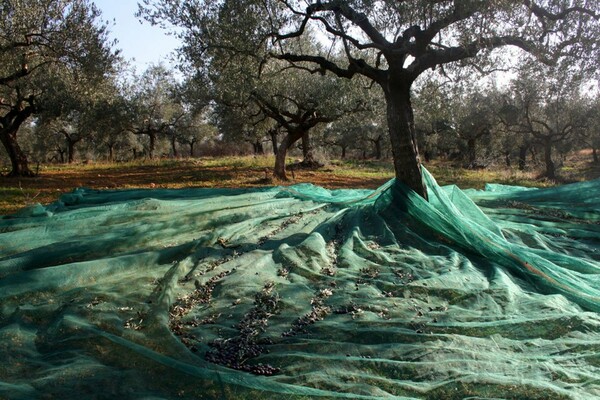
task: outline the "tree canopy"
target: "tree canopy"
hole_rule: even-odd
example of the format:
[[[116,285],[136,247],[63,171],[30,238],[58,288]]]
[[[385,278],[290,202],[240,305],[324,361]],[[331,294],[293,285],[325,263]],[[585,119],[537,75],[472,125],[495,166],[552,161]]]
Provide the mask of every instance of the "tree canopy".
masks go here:
[[[493,51],[508,46],[515,47],[546,64],[553,64],[566,57],[576,59],[582,69],[596,65],[598,59],[599,3],[591,0],[533,1],[450,1],[339,0],[321,1],[273,0],[144,0],[139,12],[154,23],[168,22],[183,29],[179,34],[184,42],[182,53],[190,59],[210,61],[214,54],[243,54],[263,59],[271,57],[287,61],[290,65],[306,69],[307,62],[312,73],[331,73],[348,79],[361,74],[382,87],[387,105],[387,118],[397,179],[425,197],[427,192],[422,180],[410,93],[413,84],[426,70],[471,64],[484,69],[501,65],[503,54]],[[317,31],[327,51],[309,51],[287,44]],[[346,55],[340,62],[339,51]]]
[[[75,88],[100,82],[110,73],[118,57],[117,53],[113,51],[107,35],[107,26],[100,21],[100,13],[93,3],[87,0],[45,0],[27,1],[4,1],[0,6],[0,51],[3,61],[0,69],[0,139],[12,161],[12,175],[32,175],[25,155],[20,148],[17,141],[17,132],[22,123],[33,114],[61,99],[51,94],[61,93],[56,90],[56,82],[70,82]]]

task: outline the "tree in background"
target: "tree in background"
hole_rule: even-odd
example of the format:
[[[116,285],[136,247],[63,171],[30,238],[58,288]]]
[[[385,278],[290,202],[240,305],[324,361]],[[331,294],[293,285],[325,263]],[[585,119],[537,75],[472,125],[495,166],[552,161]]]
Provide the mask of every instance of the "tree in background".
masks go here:
[[[452,91],[452,95],[454,99],[454,106],[451,111],[452,117],[453,132],[465,148],[466,157],[463,158],[466,167],[471,169],[483,166],[481,153],[482,147],[489,153],[497,121],[496,114],[497,107],[495,101],[494,91],[491,87],[487,87],[471,85],[466,86],[458,85],[454,85]],[[481,146],[481,141],[488,144]]]
[[[451,82],[448,78],[440,79],[436,76],[433,76],[414,90],[415,117],[415,129],[424,157],[425,161],[441,156],[446,157],[450,154],[455,152],[456,144],[453,139],[452,110],[454,106],[453,101],[454,97],[450,95]]]
[[[74,82],[83,82],[90,83],[102,78],[106,72],[110,71],[117,57],[107,39],[106,26],[99,21],[99,11],[89,0],[46,0],[33,2],[15,1],[4,1],[0,7],[0,51],[3,61],[0,70],[0,139],[11,161],[12,167],[10,175],[33,176],[26,156],[18,144],[17,135],[20,126],[31,116],[48,105],[60,100],[49,95],[52,88],[50,84],[58,76],[70,76]]]
[[[348,85],[331,76],[324,76],[316,79],[309,73],[303,70],[293,69],[286,69],[279,62],[271,62],[264,69],[271,67],[271,71],[263,71],[262,76],[266,81],[264,85],[257,86],[250,94],[252,100],[262,113],[282,128],[285,134],[278,147],[274,170],[274,174],[277,178],[286,180],[285,162],[288,150],[297,142],[301,140],[304,159],[303,164],[309,166],[314,166],[316,162],[314,157],[310,134],[311,130],[318,125],[332,122],[344,116],[364,109],[364,99],[359,96],[352,96],[357,93],[349,88]]]
[[[596,88],[595,94],[589,101],[587,107],[589,119],[588,121],[587,128],[579,138],[582,143],[592,149],[593,164],[600,165],[600,154],[599,156],[600,148],[600,94]]]
[[[294,0],[226,0],[217,2],[204,0],[145,0],[140,12],[151,22],[159,23],[165,20],[182,29],[179,33],[184,42],[183,55],[190,58],[201,58],[212,50],[227,53],[262,54],[289,62],[291,66],[306,68],[306,63],[313,64],[313,72],[322,74],[327,71],[345,79],[361,74],[376,83],[383,89],[386,101],[387,119],[392,148],[396,178],[425,198],[427,194],[422,178],[411,99],[411,89],[414,83],[425,71],[451,64],[460,67],[470,63],[483,65],[485,61],[493,65],[502,62],[493,50],[507,46],[516,47],[551,65],[564,56],[577,57],[579,61],[597,63],[598,55],[599,2],[587,0],[553,1],[415,1],[379,0],[367,1],[345,0],[306,1]],[[329,46],[343,49],[346,58],[341,62],[336,52],[313,52],[287,45],[318,29],[327,38]]]
[[[545,176],[550,179],[556,179],[556,167],[553,155],[556,146],[571,140],[580,132],[585,130],[589,119],[580,91],[581,78],[578,74],[568,73],[563,69],[550,69],[537,65],[523,70],[518,78],[512,83],[511,90],[514,96],[512,107],[505,107],[511,110],[512,123],[519,132],[523,132],[531,136],[532,140],[540,145],[543,150],[545,169]],[[567,64],[562,68],[570,68]]]
[[[163,64],[150,66],[140,77],[137,77],[132,83],[130,99],[132,123],[131,130],[135,135],[147,137],[146,156],[151,159],[156,158],[155,150],[160,139],[169,138],[171,145],[177,141],[174,136],[186,113],[184,106],[178,92],[178,87],[172,71],[167,69]]]

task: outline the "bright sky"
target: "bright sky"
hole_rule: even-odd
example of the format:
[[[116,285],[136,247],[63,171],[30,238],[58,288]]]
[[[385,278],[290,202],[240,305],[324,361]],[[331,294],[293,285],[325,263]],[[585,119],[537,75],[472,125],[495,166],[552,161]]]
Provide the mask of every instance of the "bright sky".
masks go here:
[[[109,22],[111,38],[119,40],[116,47],[122,50],[122,55],[140,74],[151,64],[155,64],[161,61],[168,65],[170,65],[169,54],[179,46],[179,41],[175,38],[166,34],[159,26],[152,26],[147,22],[141,23],[134,15],[137,10],[137,0],[93,0],[102,13],[102,19]]]

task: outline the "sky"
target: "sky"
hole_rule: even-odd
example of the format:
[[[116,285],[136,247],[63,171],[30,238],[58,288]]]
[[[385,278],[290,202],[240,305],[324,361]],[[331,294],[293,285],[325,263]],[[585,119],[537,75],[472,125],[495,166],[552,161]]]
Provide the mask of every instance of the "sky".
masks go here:
[[[160,27],[150,25],[146,20],[142,23],[134,15],[137,10],[137,0],[93,0],[102,13],[102,19],[110,23],[110,38],[119,40],[116,47],[122,50],[122,55],[140,74],[151,64],[156,64],[162,61],[169,66],[169,54],[179,46],[179,41],[175,38],[166,34]]]

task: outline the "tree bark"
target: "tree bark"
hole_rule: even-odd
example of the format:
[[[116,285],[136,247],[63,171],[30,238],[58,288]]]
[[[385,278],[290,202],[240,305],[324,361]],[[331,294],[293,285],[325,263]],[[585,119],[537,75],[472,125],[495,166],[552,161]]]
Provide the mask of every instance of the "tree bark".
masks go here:
[[[316,163],[312,149],[312,145],[308,131],[302,135],[303,160],[302,164],[310,167],[315,165]]]
[[[597,148],[593,148],[593,163],[596,164],[600,164],[600,159],[598,153]]]
[[[29,169],[28,162],[26,155],[23,152],[18,144],[16,137],[17,135],[18,127],[12,131],[6,131],[4,130],[0,131],[0,139],[6,150],[11,161],[12,171],[7,175],[12,176],[32,177],[36,175]]]
[[[278,134],[277,130],[270,130],[269,133],[271,139],[272,145],[273,154],[276,155],[277,155],[278,151],[277,134]]]
[[[291,131],[293,132],[288,132],[280,144],[277,151],[273,175],[277,178],[283,180],[288,180],[286,173],[286,167],[285,163],[288,149],[296,142],[303,137],[304,131]]]
[[[190,158],[193,158],[194,156],[194,147],[195,141],[191,141],[188,143],[190,147]]]
[[[397,83],[390,80],[386,85],[383,85],[387,107],[387,117],[396,178],[400,182],[406,185],[422,197],[427,199],[427,191],[423,180],[420,161],[416,139],[416,133],[414,125],[414,118],[410,96],[410,82],[404,82],[403,79],[397,79]]]
[[[347,146],[342,145],[341,148],[341,158],[342,160],[346,158],[346,152]]]
[[[74,152],[75,142],[68,139],[67,140],[67,148],[68,160],[68,164],[72,164],[74,160]]]
[[[33,101],[33,95],[26,100],[28,105],[21,107],[22,102],[18,107],[13,107],[7,114],[0,118],[0,142],[2,142],[11,161],[12,169],[8,176],[15,176],[32,177],[36,175],[29,169],[27,157],[18,144],[17,139],[17,134],[21,124],[34,112]]]
[[[545,174],[547,178],[552,180],[556,179],[555,165],[552,159],[552,141],[548,139],[544,141],[544,158],[546,170]]]

